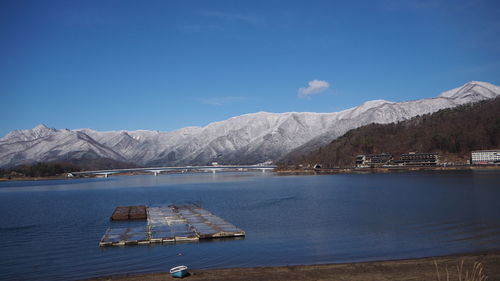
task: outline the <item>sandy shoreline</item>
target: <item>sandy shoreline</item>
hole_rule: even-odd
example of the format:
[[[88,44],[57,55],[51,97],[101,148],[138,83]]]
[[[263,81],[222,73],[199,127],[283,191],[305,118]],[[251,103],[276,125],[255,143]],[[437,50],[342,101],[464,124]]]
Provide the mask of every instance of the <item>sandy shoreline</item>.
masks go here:
[[[487,280],[500,280],[500,251],[478,253],[416,259],[339,264],[309,265],[273,267],[234,268],[226,269],[211,269],[205,270],[189,269],[190,275],[182,280],[233,280],[237,281],[250,280],[342,280],[346,281],[401,280],[438,280],[436,265],[440,276],[440,280],[447,281],[446,270],[449,274],[449,280],[459,280],[457,267],[463,262],[462,279],[463,281],[467,270],[470,277],[475,262],[480,262],[483,266],[483,271],[488,276]],[[149,281],[176,280],[166,272],[156,273],[133,275],[111,276],[87,279],[93,281],[105,281],[109,280],[128,281],[151,280]]]

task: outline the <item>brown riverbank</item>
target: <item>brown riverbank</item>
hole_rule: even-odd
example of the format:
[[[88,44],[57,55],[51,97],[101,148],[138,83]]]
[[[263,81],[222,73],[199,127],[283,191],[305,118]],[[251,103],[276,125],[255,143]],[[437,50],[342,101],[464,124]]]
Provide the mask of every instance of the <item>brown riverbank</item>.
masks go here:
[[[190,275],[183,280],[232,280],[236,281],[257,280],[315,280],[372,281],[378,280],[382,281],[395,280],[403,281],[408,280],[439,280],[436,265],[439,273],[440,280],[447,281],[447,270],[449,275],[448,280],[465,280],[466,271],[470,277],[476,262],[482,264],[483,272],[488,276],[487,280],[500,280],[500,251],[494,252],[458,255],[430,258],[389,261],[368,262],[341,264],[310,265],[296,266],[217,269],[205,270],[189,269]],[[90,280],[95,281],[131,281],[148,280],[152,281],[175,280],[166,272],[149,274],[102,277]],[[459,279],[457,266],[458,268],[463,260],[462,278]]]

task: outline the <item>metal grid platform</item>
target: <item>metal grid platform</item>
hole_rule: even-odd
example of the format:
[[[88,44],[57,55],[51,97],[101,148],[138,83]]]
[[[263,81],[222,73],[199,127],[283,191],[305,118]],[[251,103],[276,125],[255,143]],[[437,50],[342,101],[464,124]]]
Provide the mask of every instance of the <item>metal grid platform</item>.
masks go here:
[[[200,207],[195,205],[186,205],[178,206],[172,205],[167,207],[150,207],[146,208],[147,214],[147,225],[140,227],[132,227],[128,228],[124,227],[108,228],[100,242],[100,246],[111,246],[138,245],[155,243],[194,242],[200,239],[205,239],[227,237],[240,237],[245,236],[245,232],[219,217]]]

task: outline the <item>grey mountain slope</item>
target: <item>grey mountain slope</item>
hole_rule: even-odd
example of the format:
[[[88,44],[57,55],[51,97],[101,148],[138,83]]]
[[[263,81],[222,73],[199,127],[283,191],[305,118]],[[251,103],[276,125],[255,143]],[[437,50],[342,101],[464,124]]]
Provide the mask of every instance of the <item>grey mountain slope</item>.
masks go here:
[[[327,143],[351,129],[371,123],[390,123],[466,103],[492,98],[500,95],[500,88],[489,83],[473,81],[455,89],[442,93],[439,97],[398,103],[381,100],[369,101],[360,106],[334,113],[315,113],[303,112],[273,113],[261,112],[234,117],[227,120],[212,123],[204,127],[189,127],[170,132],[148,131],[117,131],[101,132],[89,129],[69,130],[56,130],[40,125],[30,130],[14,131],[0,139],[0,168],[39,161],[77,160],[83,158],[104,158],[146,166],[167,166],[205,164],[215,161],[234,164],[251,164],[277,160],[295,149],[308,150]]]
[[[48,128],[40,124],[32,130],[22,131],[15,131],[0,140],[0,147],[1,159],[3,166],[11,166],[30,163],[37,161],[43,162],[60,161],[84,158],[107,158],[122,161],[126,161],[123,157],[107,147],[100,144],[82,132],[66,130],[57,130]],[[8,140],[14,139],[13,142]],[[30,133],[29,131],[36,131]]]

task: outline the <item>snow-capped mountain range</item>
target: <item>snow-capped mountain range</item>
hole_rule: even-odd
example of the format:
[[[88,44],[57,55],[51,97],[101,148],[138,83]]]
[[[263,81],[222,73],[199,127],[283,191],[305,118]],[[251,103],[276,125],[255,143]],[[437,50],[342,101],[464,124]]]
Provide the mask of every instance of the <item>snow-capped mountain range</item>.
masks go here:
[[[319,113],[301,112],[275,113],[261,112],[243,115],[210,124],[204,127],[188,127],[170,132],[148,131],[144,130],[132,131],[115,131],[101,132],[90,129],[59,130],[40,125],[30,130],[18,130],[10,132],[0,140],[0,167],[10,167],[25,163],[59,161],[77,161],[81,159],[110,159],[139,166],[168,166],[205,164],[215,161],[226,164],[252,164],[277,160],[294,150],[326,144],[351,129],[371,123],[390,123],[464,104],[494,98],[500,95],[500,87],[484,82],[472,81],[458,88],[444,92],[437,97],[405,102],[391,102],[383,100],[369,101],[357,107],[334,113]]]

